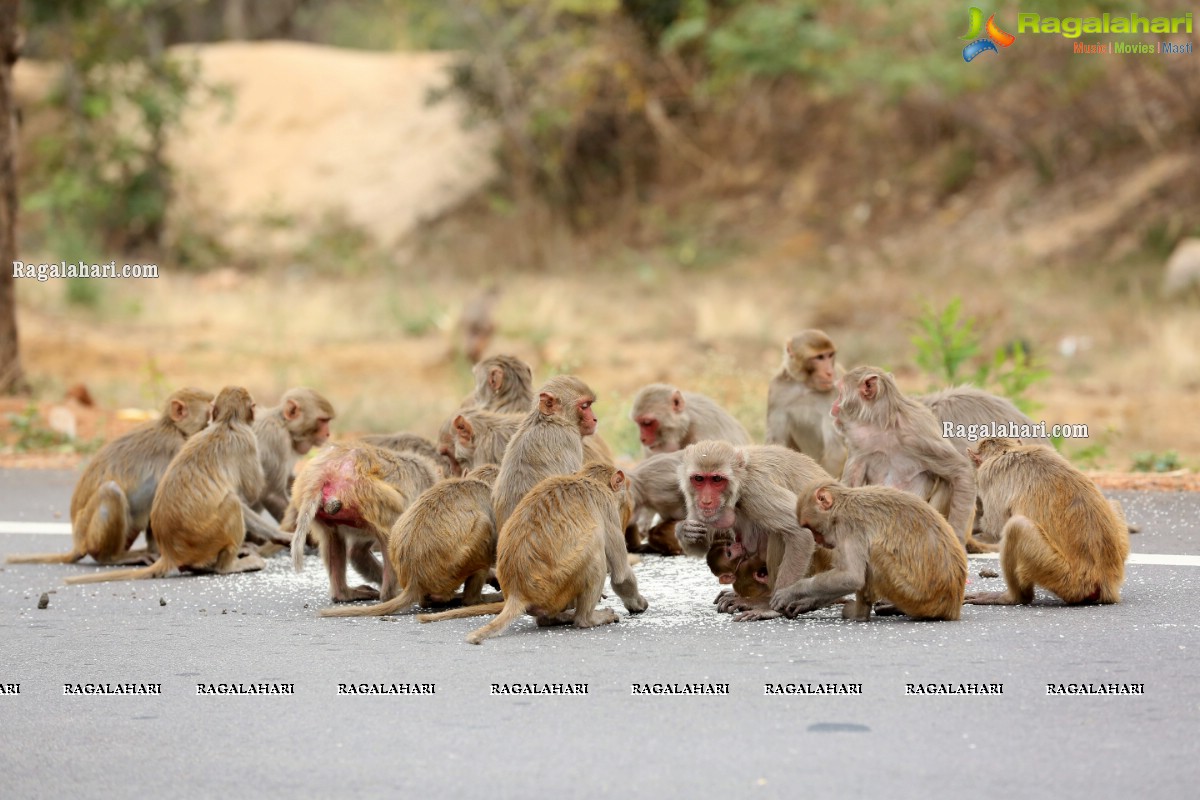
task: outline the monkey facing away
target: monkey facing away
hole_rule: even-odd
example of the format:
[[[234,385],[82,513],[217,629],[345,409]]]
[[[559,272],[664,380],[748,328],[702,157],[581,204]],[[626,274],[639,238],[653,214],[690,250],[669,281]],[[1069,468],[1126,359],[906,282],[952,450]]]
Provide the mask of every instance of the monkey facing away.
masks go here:
[[[451,600],[459,586],[465,584],[461,599],[464,607],[484,602],[482,591],[495,560],[497,534],[489,494],[499,468],[489,463],[474,470],[463,477],[442,480],[421,494],[401,515],[390,532],[386,553],[401,591],[394,597],[380,597],[384,602],[368,606],[349,606],[321,610],[320,615],[326,617],[382,616],[423,603],[427,597],[438,603]]]
[[[98,563],[109,565],[144,564],[152,560],[149,550],[129,551],[132,544],[148,524],[152,502],[163,474],[186,440],[208,424],[213,394],[202,390],[184,387],[168,397],[160,419],[146,423],[106,444],[92,459],[80,477],[71,498],[72,548],[68,553],[55,554],[11,555],[8,563],[74,563],[89,554]]]
[[[1127,526],[1092,481],[1052,449],[1037,445],[1024,445],[1013,439],[993,438],[981,440],[969,453],[976,466],[984,511],[983,530],[1002,531],[1001,567],[1008,588],[1002,592],[972,594],[965,599],[967,603],[1009,605],[1033,603],[1035,586],[1042,586],[1068,603],[1119,603],[1129,546]]]
[[[575,473],[583,466],[583,438],[595,432],[598,421],[592,408],[595,398],[594,392],[578,377],[565,375],[552,378],[539,390],[537,403],[527,413],[505,450],[492,496],[497,527],[501,528],[521,498],[541,480],[549,476]]]
[[[964,425],[986,425],[992,423],[1014,423],[1034,429],[1035,423],[1009,400],[969,386],[958,386],[915,398],[933,412],[942,429],[947,422],[953,426]],[[966,437],[950,436],[945,438],[965,455],[971,443]],[[1021,440],[1027,444],[1039,444],[1051,446],[1050,440],[1044,437],[1023,436]]]
[[[780,370],[771,381],[768,392],[766,431],[766,443],[780,445],[803,452],[813,458],[833,477],[841,476],[846,457],[846,447],[841,434],[835,427],[830,411],[837,397],[836,382],[845,372],[836,362],[836,348],[827,334],[817,329],[810,329],[798,333],[786,342],[783,363]]]
[[[395,596],[394,575],[386,558],[381,566],[371,551],[374,546],[386,554],[388,535],[395,522],[412,502],[438,480],[437,465],[416,453],[392,451],[360,442],[330,445],[316,457],[297,479],[289,511],[295,527],[291,548],[295,571],[303,570],[305,541],[310,530],[317,535],[330,582],[332,600],[336,602],[378,598],[379,592],[369,586],[348,587],[346,571],[348,549],[350,562],[366,580],[380,583],[382,592],[388,597]]]
[[[160,556],[152,565],[138,569],[107,572],[68,578],[70,584],[164,577],[175,568],[224,574],[262,569],[266,564],[258,554],[238,557],[245,537],[244,498],[260,496],[263,486],[263,474],[252,426],[254,403],[248,391],[241,387],[225,387],[214,400],[212,424],[188,439],[166,469],[151,507],[149,524],[159,544]]]
[[[751,443],[749,435],[742,424],[710,398],[702,394],[682,391],[671,385],[658,383],[645,386],[635,396],[630,418],[637,424],[641,441],[647,455],[680,450],[698,441],[707,440],[722,440],[738,445]]]
[[[499,413],[527,413],[533,405],[532,368],[518,357],[507,355],[496,355],[479,362],[472,368],[476,386],[470,402],[474,407]]]
[[[635,506],[634,516],[635,522],[626,532],[626,543],[630,552],[652,552],[671,556],[683,554],[683,550],[675,533],[676,523],[687,517],[686,501],[680,488],[678,473],[684,451],[654,454],[640,463],[628,476],[629,491]],[[661,520],[651,527],[651,523],[656,513]],[[648,538],[643,544],[643,532]]]
[[[591,464],[576,474],[546,478],[524,497],[500,532],[497,550],[497,572],[505,602],[420,616],[422,622],[461,618],[487,613],[498,613],[492,621],[468,635],[467,642],[474,644],[497,634],[526,612],[538,618],[538,625],[573,623],[575,627],[588,628],[618,621],[612,609],[597,609],[607,573],[613,589],[631,614],[641,613],[649,606],[639,591],[625,551],[621,514],[624,474],[610,465]]]
[[[968,569],[966,552],[945,519],[927,503],[912,494],[885,485],[851,488],[828,480],[806,487],[798,500],[796,512],[801,525],[811,530],[817,545],[835,550],[834,568],[780,591],[772,607],[790,617],[836,603],[846,594],[855,593],[855,599],[843,606],[843,618],[867,621],[876,600],[888,600],[901,612],[918,619],[956,620],[960,616]]]
[[[848,455],[842,478],[847,486],[885,485],[910,492],[927,501],[943,514],[969,552],[990,552],[997,548],[974,540],[972,529],[976,499],[975,479],[969,460],[942,436],[940,427],[931,410],[900,391],[891,375],[875,367],[859,367],[847,373],[839,383],[839,396],[831,411],[847,443]]]

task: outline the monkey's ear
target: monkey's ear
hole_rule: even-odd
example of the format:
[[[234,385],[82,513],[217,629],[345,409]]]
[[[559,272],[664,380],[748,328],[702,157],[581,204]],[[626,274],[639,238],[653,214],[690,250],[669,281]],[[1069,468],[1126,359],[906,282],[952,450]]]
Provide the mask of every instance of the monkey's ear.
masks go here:
[[[815,491],[814,496],[816,502],[819,508],[824,511],[830,510],[833,504],[833,498],[832,494],[827,487],[820,487]]]
[[[735,579],[733,574],[727,573],[723,573],[719,575],[719,583],[724,585],[725,584],[732,584]]]
[[[672,408],[677,413],[681,412],[685,409],[686,403],[684,398],[680,391],[677,388],[673,393],[671,398]]]
[[[764,584],[769,584],[769,575],[767,567],[765,565],[760,567],[756,571],[754,576],[757,581]]]
[[[170,418],[175,422],[179,422],[185,419],[188,415],[188,407],[186,403],[178,399],[173,399],[170,404],[169,413]]]
[[[795,353],[792,340],[788,340],[785,344],[785,352],[788,357],[794,356]]]
[[[504,376],[504,372],[502,368],[498,366],[492,366],[489,371],[487,382],[490,388],[494,391],[499,391],[503,385]]]
[[[473,435],[473,425],[461,414],[454,418],[452,425],[458,434],[458,439],[465,444],[469,444]]]
[[[626,481],[626,477],[623,471],[617,468],[614,472],[610,481],[610,485],[613,491],[618,491],[625,482]]]
[[[867,401],[873,401],[876,397],[878,393],[878,385],[879,375],[868,375],[860,384],[860,394],[862,398]]]
[[[539,412],[545,415],[551,415],[555,413],[560,404],[558,398],[554,395],[548,392],[541,392],[539,395]]]
[[[285,405],[283,411],[283,415],[286,420],[294,420],[300,417],[302,413],[301,405],[294,399],[289,399]]]

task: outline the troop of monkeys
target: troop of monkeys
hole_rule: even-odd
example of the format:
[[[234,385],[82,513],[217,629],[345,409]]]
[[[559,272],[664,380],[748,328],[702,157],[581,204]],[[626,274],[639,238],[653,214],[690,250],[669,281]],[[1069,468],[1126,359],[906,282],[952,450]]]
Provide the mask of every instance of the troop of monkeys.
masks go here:
[[[942,423],[1031,422],[1007,400],[964,386],[917,399],[904,395],[888,372],[865,366],[844,373],[828,335],[808,329],[786,342],[783,366],[769,386],[766,445],[755,445],[739,422],[707,396],[653,383],[637,393],[631,414],[648,457],[625,475],[596,431],[595,393],[576,376],[555,376],[534,393],[530,366],[511,356],[494,356],[475,364],[476,390],[443,426],[436,443],[406,432],[326,445],[334,407],[311,388],[290,389],[277,407],[258,413],[247,390],[228,386],[217,395],[185,388],[170,396],[161,418],[108,443],[85,468],[71,500],[73,547],[67,554],[10,556],[9,563],[74,563],[89,554],[98,564],[144,566],[71,577],[69,584],[162,577],[174,570],[226,573],[263,569],[263,557],[288,546],[300,571],[310,537],[319,545],[335,604],[368,599],[379,603],[325,608],[321,616],[369,616],[439,605],[460,606],[419,617],[422,622],[490,614],[495,618],[466,638],[476,644],[528,613],[541,625],[570,623],[583,628],[617,621],[615,612],[598,606],[606,577],[630,614],[647,609],[630,565],[635,552],[702,556],[725,589],[716,598],[717,610],[744,620],[790,617],[841,602],[843,618],[867,620],[872,612],[957,620],[962,604],[1028,604],[1039,585],[1069,603],[1118,603],[1130,543],[1122,510],[1047,443],[991,438],[974,445],[942,437]],[[968,552],[999,551],[1006,590],[965,596]],[[293,479],[298,459],[314,447],[323,447]],[[371,585],[349,586],[347,562]],[[147,548],[130,549],[144,530]]]

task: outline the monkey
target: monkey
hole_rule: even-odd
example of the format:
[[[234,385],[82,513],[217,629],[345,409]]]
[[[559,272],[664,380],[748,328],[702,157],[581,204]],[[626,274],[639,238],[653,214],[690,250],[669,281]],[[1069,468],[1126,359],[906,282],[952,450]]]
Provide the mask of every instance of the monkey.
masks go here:
[[[796,494],[813,481],[830,477],[813,459],[795,451],[775,445],[741,446],[710,440],[691,444],[683,453],[678,477],[689,515],[675,528],[681,544],[687,554],[704,555],[715,542],[728,538],[741,542],[748,552],[765,558],[771,590],[777,593],[805,576],[813,567],[813,537],[798,524],[795,513]],[[718,611],[745,611],[738,619],[768,619],[778,616],[761,602],[754,605],[732,593],[718,597]]]
[[[613,589],[631,615],[645,611],[649,604],[641,595],[624,546],[620,493],[624,492],[624,473],[608,465],[593,463],[573,475],[553,475],[540,482],[523,498],[499,532],[497,547],[497,571],[505,601],[417,617],[422,623],[496,613],[494,620],[467,635],[466,641],[475,645],[501,632],[520,616],[529,612],[542,625],[573,623],[577,628],[588,628],[618,621],[612,609],[597,609],[608,573]]]
[[[678,473],[683,451],[652,455],[637,465],[628,476],[629,491],[635,504],[635,524],[626,530],[627,549],[631,552],[652,552],[671,556],[684,554],[675,533],[675,523],[687,517],[687,509],[684,496],[680,489]],[[661,519],[657,524],[650,524],[655,514]],[[647,534],[647,542],[643,545],[642,538],[643,531]]]
[[[1021,437],[1022,441],[1028,444],[1034,443],[1051,446],[1050,440],[1046,437],[1031,435],[1036,424],[1009,400],[969,386],[959,386],[945,389],[935,393],[914,398],[932,410],[941,430],[947,422],[953,425],[985,425],[993,422],[1002,423],[1014,423],[1030,428],[1030,435]],[[949,436],[944,438],[950,441],[965,455],[971,443],[967,437]]]
[[[983,530],[1002,531],[1000,561],[1007,588],[1001,592],[970,594],[966,603],[996,605],[1032,604],[1035,586],[1042,586],[1069,604],[1095,603],[1110,604],[1119,602],[1129,544],[1127,527],[1093,482],[1050,447],[1021,444],[1019,440],[1003,438],[985,438],[968,452],[976,467],[984,511]]]
[[[386,555],[396,575],[396,583],[404,589],[394,597],[380,597],[384,602],[373,605],[323,609],[319,615],[325,617],[384,616],[420,604],[427,598],[440,602],[450,601],[459,586],[464,585],[461,597],[462,605],[469,606],[485,602],[482,592],[495,558],[497,537],[490,493],[499,468],[493,464],[487,464],[470,471],[466,476],[439,481],[420,495],[397,520],[389,534]]]
[[[253,427],[258,443],[267,488],[258,502],[277,520],[282,520],[289,502],[291,478],[296,461],[315,447],[322,447],[330,438],[330,423],[336,415],[332,405],[327,399],[312,389],[297,387],[285,392],[278,406],[266,410],[257,415]]]
[[[813,458],[832,476],[840,478],[846,457],[846,447],[841,435],[835,428],[830,410],[837,395],[836,382],[845,372],[836,361],[836,348],[828,335],[818,329],[809,329],[795,335],[785,343],[783,364],[769,384],[766,426],[766,443],[782,445],[802,452]]]
[[[474,407],[500,413],[528,413],[533,405],[532,370],[529,365],[517,357],[509,355],[496,355],[483,360],[474,366],[475,390],[471,399]]]
[[[491,339],[495,332],[494,310],[501,293],[500,286],[491,284],[473,298],[463,308],[458,327],[463,338],[462,353],[473,364],[479,362]]]
[[[583,437],[593,435],[598,422],[592,407],[596,395],[582,380],[573,376],[559,376],[550,380],[539,390],[537,403],[525,416],[505,451],[500,466],[500,471],[492,492],[492,498],[497,526],[500,530],[520,499],[543,478],[574,473],[583,466]]]
[[[93,458],[81,475],[71,498],[72,548],[68,553],[15,555],[7,557],[8,563],[74,563],[89,555],[98,563],[108,565],[148,564],[153,560],[149,548],[153,532],[148,532],[146,550],[129,550],[140,533],[147,528],[153,497],[169,464],[186,440],[208,424],[213,394],[199,389],[183,388],[169,395],[159,419],[144,424],[106,444]]]
[[[464,410],[451,420],[457,438],[454,444],[454,456],[464,469],[469,469],[487,463],[500,464],[504,451],[526,414],[501,413],[474,408]]]
[[[769,601],[771,593],[769,573],[765,560],[760,555],[748,555],[739,561],[736,567],[732,582],[733,593],[742,598],[749,604],[759,604]]]
[[[700,440],[724,440],[736,445],[751,444],[749,435],[743,425],[707,396],[698,393],[682,391],[671,385],[657,383],[648,385],[639,390],[634,399],[631,418],[639,428],[640,439],[646,454],[678,451]]]
[[[362,437],[358,440],[377,447],[400,452],[411,452],[423,456],[435,464],[438,468],[440,477],[452,477],[437,448],[434,443],[417,434],[408,432],[398,432],[390,434],[371,434]]]
[[[262,497],[248,498],[244,516],[248,526],[247,537],[259,544],[270,542],[287,547],[291,541],[265,521],[260,512],[264,509],[278,522],[283,521],[289,502],[293,473],[297,460],[313,448],[323,446],[330,436],[330,423],[335,416],[332,404],[320,394],[310,388],[296,387],[285,392],[277,406],[258,413],[253,424],[265,479]]]
[[[455,442],[457,438],[453,423],[458,413],[443,422],[439,428],[435,443],[435,447],[439,457],[437,463],[442,473],[449,477],[461,477],[466,471],[455,455]],[[459,410],[464,410],[474,407],[468,405]]]
[[[820,481],[802,490],[795,512],[801,525],[811,531],[816,545],[836,551],[835,567],[776,593],[771,602],[772,608],[790,617],[836,603],[846,594],[855,593],[855,599],[843,605],[842,618],[867,621],[877,598],[890,601],[897,610],[916,619],[956,620],[960,617],[968,570],[967,553],[944,517],[923,500],[910,493],[888,486],[847,487],[832,481]]]
[[[296,480],[289,513],[294,516],[295,528],[291,549],[295,571],[303,571],[304,545],[310,530],[316,533],[330,582],[332,601],[337,602],[395,596],[395,576],[387,559],[381,565],[370,551],[373,545],[386,554],[388,535],[395,522],[413,501],[438,480],[436,464],[413,452],[398,452],[359,442],[330,445],[318,455]],[[363,577],[382,586],[379,592],[366,584],[350,589],[346,580],[347,550],[349,546],[349,561]]]
[[[900,391],[891,375],[876,367],[858,367],[846,374],[838,383],[838,397],[831,410],[836,425],[843,433],[849,451],[841,480],[848,486],[885,485],[908,491],[927,501],[944,515],[969,553],[992,552],[997,547],[975,540],[972,531],[976,492],[974,474],[968,459],[944,438],[932,411]]]
[[[151,506],[149,524],[159,545],[160,555],[152,565],[138,569],[120,570],[66,578],[67,584],[76,584],[165,577],[174,569],[224,574],[261,570],[266,564],[258,553],[238,556],[245,537],[244,498],[261,496],[264,478],[255,435],[251,427],[255,405],[247,389],[231,385],[222,389],[213,403],[212,424],[187,439],[162,476]]]
[[[730,541],[726,542],[716,542],[710,547],[705,560],[710,570],[718,579],[721,584],[734,584],[737,569],[746,554],[745,548],[740,542]]]
[[[931,409],[942,428],[943,437],[952,443],[963,455],[967,455],[968,448],[973,442],[966,436],[945,436],[945,424],[958,425],[986,425],[993,422],[1012,423],[1033,428],[1034,423],[1009,400],[969,386],[961,386],[914,398]],[[979,527],[982,516],[981,502],[977,495],[973,537],[978,541],[985,541],[986,537]],[[1052,446],[1049,438],[1028,436],[1021,441]]]

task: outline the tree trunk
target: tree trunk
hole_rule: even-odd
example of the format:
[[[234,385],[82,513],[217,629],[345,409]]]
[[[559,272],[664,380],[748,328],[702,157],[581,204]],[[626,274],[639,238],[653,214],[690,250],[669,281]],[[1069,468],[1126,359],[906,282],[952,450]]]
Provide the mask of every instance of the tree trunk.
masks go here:
[[[25,389],[24,375],[20,363],[17,332],[13,264],[16,254],[17,191],[16,186],[15,149],[17,140],[16,121],[12,100],[12,80],[13,66],[19,55],[18,16],[19,0],[6,0],[0,3],[0,393],[9,393]]]

